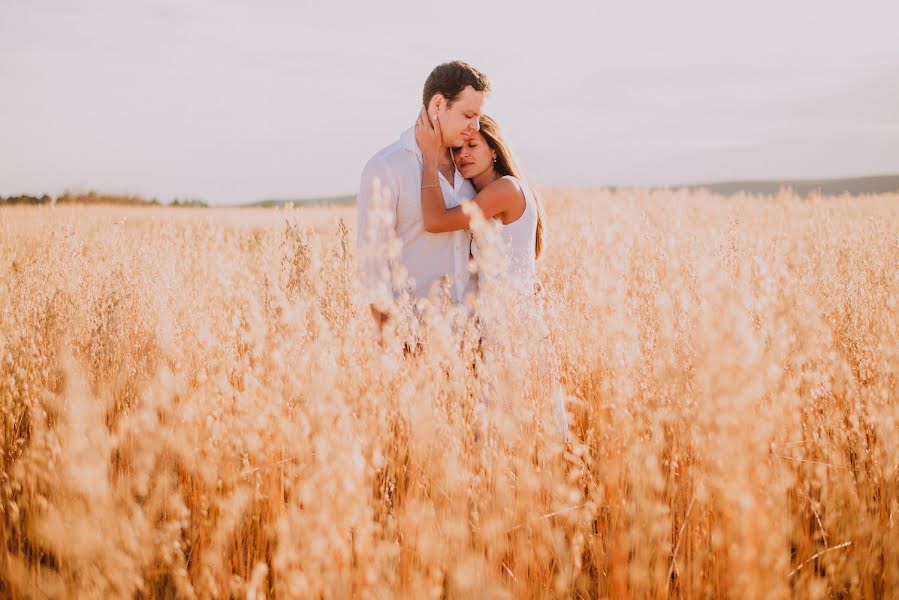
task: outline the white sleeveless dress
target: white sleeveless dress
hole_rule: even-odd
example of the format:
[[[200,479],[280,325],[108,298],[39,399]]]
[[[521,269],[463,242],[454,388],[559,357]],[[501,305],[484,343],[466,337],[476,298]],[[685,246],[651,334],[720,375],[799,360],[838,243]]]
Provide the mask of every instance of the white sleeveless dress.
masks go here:
[[[480,314],[486,345],[500,352],[514,351],[509,339],[504,347],[502,339],[490,339],[508,337],[517,340],[525,337],[532,342],[528,352],[534,368],[533,377],[538,383],[541,395],[547,401],[543,406],[550,409],[555,426],[564,440],[568,440],[568,421],[565,406],[565,395],[560,383],[558,361],[549,336],[549,329],[544,319],[542,295],[537,293],[536,243],[538,214],[537,200],[526,183],[512,176],[504,176],[518,187],[525,199],[525,209],[518,219],[506,225],[498,219],[489,219],[484,233],[473,232],[472,255],[478,267],[478,295],[493,295],[500,301],[491,306],[490,298],[482,298]],[[511,322],[499,323],[500,318]]]

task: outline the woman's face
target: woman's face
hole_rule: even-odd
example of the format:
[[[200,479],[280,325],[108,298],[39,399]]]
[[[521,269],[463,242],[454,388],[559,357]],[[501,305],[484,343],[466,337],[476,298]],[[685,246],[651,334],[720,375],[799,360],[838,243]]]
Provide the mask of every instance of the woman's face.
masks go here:
[[[465,140],[461,146],[452,150],[455,163],[463,177],[470,179],[479,175],[492,168],[495,154],[480,131],[475,131]]]

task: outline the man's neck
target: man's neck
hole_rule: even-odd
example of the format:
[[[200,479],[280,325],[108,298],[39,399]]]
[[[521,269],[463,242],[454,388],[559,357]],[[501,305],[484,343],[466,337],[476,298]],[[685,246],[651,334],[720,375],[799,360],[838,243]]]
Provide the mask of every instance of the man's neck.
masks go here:
[[[438,169],[445,179],[452,184],[454,183],[454,179],[456,168],[450,152],[448,148],[442,148],[442,153],[438,163]]]

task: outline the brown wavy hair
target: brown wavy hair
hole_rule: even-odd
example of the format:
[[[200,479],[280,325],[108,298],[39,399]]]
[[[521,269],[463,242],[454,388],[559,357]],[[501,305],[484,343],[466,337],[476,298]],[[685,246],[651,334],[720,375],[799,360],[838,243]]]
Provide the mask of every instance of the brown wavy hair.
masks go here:
[[[519,180],[523,180],[520,169],[515,161],[498,124],[493,118],[487,115],[481,115],[479,119],[480,131],[487,143],[496,153],[496,161],[493,167],[500,176],[510,175]],[[545,236],[545,214],[542,201],[535,192],[534,197],[536,201],[537,215],[536,240],[535,250],[536,258],[540,257],[544,246]]]

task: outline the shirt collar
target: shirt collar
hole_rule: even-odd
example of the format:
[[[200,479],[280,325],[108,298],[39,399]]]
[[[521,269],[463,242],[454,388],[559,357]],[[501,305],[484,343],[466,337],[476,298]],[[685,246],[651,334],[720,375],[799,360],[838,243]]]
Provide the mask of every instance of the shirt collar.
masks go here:
[[[416,155],[420,162],[422,161],[422,154],[415,138],[415,127],[410,127],[401,134],[400,139],[400,143],[402,147],[412,152]]]

